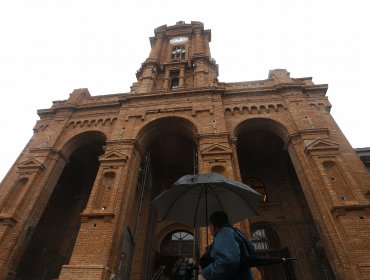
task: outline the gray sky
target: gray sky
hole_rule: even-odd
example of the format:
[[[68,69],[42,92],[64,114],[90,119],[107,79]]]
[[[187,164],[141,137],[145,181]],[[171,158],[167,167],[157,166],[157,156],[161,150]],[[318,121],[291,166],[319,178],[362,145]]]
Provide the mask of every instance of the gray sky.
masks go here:
[[[0,116],[1,128],[0,180],[3,178],[32,135],[32,129],[38,118],[36,110],[50,108],[53,100],[65,100],[75,88],[88,88],[92,95],[99,95],[128,92],[141,63],[147,58],[150,48],[148,37],[153,36],[153,29],[163,24],[172,25],[181,20],[188,23],[193,20],[203,22],[206,29],[212,29],[211,53],[220,67],[219,82],[230,82],[262,80],[267,78],[269,69],[286,68],[294,78],[311,77],[316,84],[329,84],[328,96],[332,106],[332,114],[353,147],[370,147],[368,79],[370,60],[369,18],[367,1],[359,0],[346,1],[340,0],[270,0],[196,1],[134,0],[2,0],[0,4],[0,83],[1,105]]]

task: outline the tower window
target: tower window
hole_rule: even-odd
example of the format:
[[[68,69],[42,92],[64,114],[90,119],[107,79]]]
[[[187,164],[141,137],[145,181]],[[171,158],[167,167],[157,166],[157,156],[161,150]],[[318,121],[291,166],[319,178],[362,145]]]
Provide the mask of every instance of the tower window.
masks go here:
[[[177,78],[172,78],[171,81],[171,90],[177,89],[179,85],[179,79]]]
[[[174,70],[170,72],[171,83],[170,84],[170,89],[173,90],[177,89],[179,86],[179,70]]]
[[[178,59],[180,60],[185,59],[185,51],[184,47],[175,47],[172,49],[171,58],[173,60]]]

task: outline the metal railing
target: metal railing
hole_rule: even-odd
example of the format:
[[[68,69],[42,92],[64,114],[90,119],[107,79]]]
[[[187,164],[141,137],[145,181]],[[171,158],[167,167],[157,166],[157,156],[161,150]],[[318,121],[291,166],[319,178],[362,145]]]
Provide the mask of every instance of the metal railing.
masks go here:
[[[164,269],[167,268],[163,265],[162,265],[153,276],[151,280],[154,280],[163,279]]]

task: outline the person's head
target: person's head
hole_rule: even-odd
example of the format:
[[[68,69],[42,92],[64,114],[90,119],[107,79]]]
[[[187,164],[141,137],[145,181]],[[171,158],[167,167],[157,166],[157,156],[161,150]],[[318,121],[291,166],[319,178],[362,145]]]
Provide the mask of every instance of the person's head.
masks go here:
[[[211,224],[211,231],[213,231],[212,233],[218,229],[219,229],[224,226],[229,224],[229,222],[228,217],[226,213],[222,211],[216,211],[212,213],[209,219],[209,220]]]

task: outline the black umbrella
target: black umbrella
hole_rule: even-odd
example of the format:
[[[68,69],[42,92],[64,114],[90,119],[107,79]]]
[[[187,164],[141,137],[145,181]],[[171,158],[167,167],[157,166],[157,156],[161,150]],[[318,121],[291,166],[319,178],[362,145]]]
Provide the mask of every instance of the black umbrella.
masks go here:
[[[242,183],[234,181],[215,173],[210,174],[190,175],[183,176],[165,191],[155,198],[152,202],[157,209],[162,220],[169,220],[190,226],[194,228],[206,226],[208,231],[208,215],[216,211],[223,211],[227,213],[231,224],[245,219],[251,216],[258,215],[258,209],[261,195],[253,189]],[[208,234],[206,234],[207,242],[208,245]],[[195,255],[195,247],[193,253]],[[194,270],[194,278],[196,274]]]
[[[253,189],[242,183],[234,181],[215,173],[210,174],[190,175],[185,175],[178,180],[169,188],[154,199],[152,203],[157,209],[161,218],[165,220],[169,220],[188,225],[194,228],[208,225],[208,215],[215,211],[223,211],[227,213],[231,224],[245,219],[252,216],[258,215],[258,209],[261,195]]]
[[[288,261],[297,260],[297,258],[293,258],[275,257],[253,256],[245,256],[241,261],[241,263],[243,267],[256,267],[260,266],[276,264],[283,263]]]

